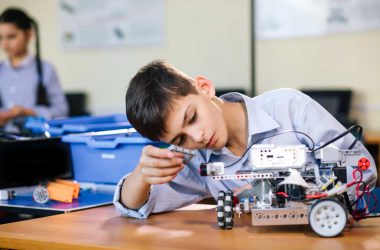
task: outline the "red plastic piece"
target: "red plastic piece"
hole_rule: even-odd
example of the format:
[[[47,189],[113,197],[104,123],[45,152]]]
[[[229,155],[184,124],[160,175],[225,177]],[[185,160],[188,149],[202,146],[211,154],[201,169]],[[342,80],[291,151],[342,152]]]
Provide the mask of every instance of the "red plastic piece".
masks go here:
[[[370,167],[370,163],[369,159],[362,157],[364,158],[360,158],[358,162],[358,167],[362,170],[366,170]]]

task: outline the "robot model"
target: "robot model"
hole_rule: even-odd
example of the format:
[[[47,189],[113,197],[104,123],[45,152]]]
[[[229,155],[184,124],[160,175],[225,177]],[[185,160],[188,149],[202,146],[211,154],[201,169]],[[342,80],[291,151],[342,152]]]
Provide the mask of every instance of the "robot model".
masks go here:
[[[368,211],[368,204],[369,188],[363,180],[363,176],[370,166],[370,161],[363,155],[359,149],[349,149],[345,150],[338,148],[332,144],[326,144],[316,150],[310,150],[304,145],[282,145],[256,144],[249,147],[252,170],[242,170],[230,175],[224,174],[224,163],[220,162],[206,163],[201,164],[200,169],[201,175],[216,180],[249,180],[248,185],[237,190],[220,191],[217,200],[217,222],[219,227],[223,229],[231,229],[233,225],[234,214],[251,213],[252,226],[285,225],[309,224],[314,232],[323,237],[333,237],[338,235],[344,230],[349,217],[358,220],[368,216],[376,207]],[[308,154],[312,154],[319,164],[308,162]],[[348,182],[347,171],[352,171],[352,180]]]

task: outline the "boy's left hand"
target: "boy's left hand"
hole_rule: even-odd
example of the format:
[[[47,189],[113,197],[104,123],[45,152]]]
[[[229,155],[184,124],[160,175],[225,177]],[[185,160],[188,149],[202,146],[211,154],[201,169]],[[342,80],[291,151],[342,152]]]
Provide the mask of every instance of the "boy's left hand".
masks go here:
[[[136,169],[142,180],[146,183],[151,185],[154,184],[161,184],[166,183],[174,179],[177,175],[184,167],[184,155],[181,153],[171,151],[167,149],[163,149],[155,147],[149,145],[143,148],[139,163]]]

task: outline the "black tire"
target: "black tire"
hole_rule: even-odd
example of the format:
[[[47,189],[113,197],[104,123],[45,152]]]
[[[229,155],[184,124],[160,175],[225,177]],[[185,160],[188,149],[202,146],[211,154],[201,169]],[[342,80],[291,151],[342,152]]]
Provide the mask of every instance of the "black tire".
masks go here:
[[[217,221],[219,228],[224,229],[225,229],[225,215],[224,210],[225,192],[223,191],[219,191],[217,201]]]
[[[228,229],[232,229],[233,227],[234,222],[233,220],[234,216],[233,207],[233,194],[231,190],[227,191],[225,195],[224,206],[224,212],[225,228]]]

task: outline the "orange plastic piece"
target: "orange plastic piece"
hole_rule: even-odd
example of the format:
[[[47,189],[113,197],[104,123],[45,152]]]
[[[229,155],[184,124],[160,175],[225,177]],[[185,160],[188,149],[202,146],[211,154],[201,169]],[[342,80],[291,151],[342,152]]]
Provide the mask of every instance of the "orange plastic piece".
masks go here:
[[[60,179],[56,179],[55,182],[58,183],[63,184],[65,185],[74,187],[74,193],[73,198],[77,199],[79,195],[80,188],[80,184],[76,182],[67,180]]]
[[[49,197],[50,199],[59,201],[64,202],[71,203],[73,199],[74,193],[74,187],[63,184],[53,182],[49,182],[47,186],[47,189],[49,193]]]

